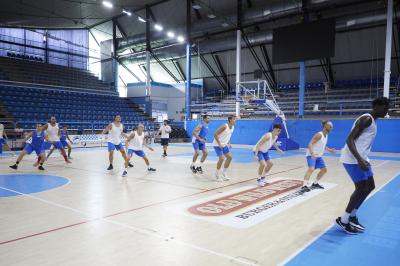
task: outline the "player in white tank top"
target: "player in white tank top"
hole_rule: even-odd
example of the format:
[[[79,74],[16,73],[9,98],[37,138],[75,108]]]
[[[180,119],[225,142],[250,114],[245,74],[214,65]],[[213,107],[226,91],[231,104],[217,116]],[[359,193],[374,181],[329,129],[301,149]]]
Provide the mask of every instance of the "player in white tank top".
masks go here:
[[[129,161],[132,157],[134,153],[140,157],[142,157],[146,164],[149,172],[153,172],[157,170],[153,168],[152,168],[149,161],[147,157],[143,151],[143,146],[146,146],[149,150],[153,151],[153,148],[149,146],[145,143],[145,137],[144,126],[143,124],[139,124],[137,129],[136,131],[132,131],[130,135],[127,136],[125,146],[127,150],[128,155],[127,158],[128,163],[125,164],[128,165]],[[128,174],[128,170],[127,166],[122,174],[123,178],[124,177]]]
[[[219,158],[217,164],[217,168],[215,176],[217,181],[228,181],[229,179],[226,172],[232,160],[232,156],[230,150],[231,146],[230,141],[234,128],[236,117],[234,116],[228,116],[228,123],[223,125],[217,129],[214,135],[214,139],[212,144]],[[224,169],[221,174],[221,167],[224,162]],[[224,161],[225,159],[225,164]]]
[[[350,176],[355,186],[355,190],[351,196],[345,211],[344,214],[336,219],[336,224],[347,233],[351,234],[355,234],[359,231],[365,230],[365,228],[358,220],[356,215],[358,210],[362,204],[375,187],[372,169],[371,168],[368,157],[377,132],[376,120],[379,118],[384,118],[388,112],[389,108],[389,100],[385,97],[377,97],[372,103],[373,110],[369,113],[361,116],[357,118],[346,141],[346,146],[342,149],[341,160],[347,172]]]
[[[272,168],[273,164],[269,156],[269,151],[273,145],[279,153],[285,153],[277,146],[276,142],[283,127],[279,124],[275,124],[273,127],[272,132],[269,132],[263,135],[256,144],[253,149],[254,155],[255,155],[255,159],[259,162],[258,175],[257,181],[259,186],[265,186],[267,183],[265,179],[266,175],[270,170]]]
[[[56,149],[60,150],[60,152],[62,155],[66,163],[72,163],[68,159],[67,155],[60,141],[60,132],[59,127],[57,121],[55,117],[51,117],[50,122],[45,124],[40,130],[45,132],[45,140],[42,145],[41,156],[40,154],[41,160],[38,169],[40,170],[44,170],[43,165],[46,159],[46,150],[50,149],[52,146]]]
[[[124,149],[122,145],[121,137],[126,137],[125,133],[123,131],[123,125],[121,122],[121,116],[117,115],[112,123],[111,123],[103,130],[102,134],[104,134],[108,133],[108,140],[109,162],[109,166],[106,170],[111,170],[113,169],[114,149],[119,150],[124,160],[125,164],[127,163],[127,156]],[[133,164],[128,166],[133,167]],[[125,165],[125,169],[127,166],[129,165]]]
[[[326,165],[322,157],[325,151],[325,150],[331,153],[336,153],[336,150],[331,148],[327,147],[328,135],[333,130],[333,125],[331,121],[323,121],[322,126],[323,130],[315,134],[309,143],[307,148],[306,155],[308,166],[308,168],[305,174],[303,187],[300,189],[304,192],[308,192],[312,189],[321,189],[325,188],[318,183],[321,178],[326,174],[327,170]],[[315,169],[320,169],[320,170],[315,180],[311,186],[310,182],[310,178]]]

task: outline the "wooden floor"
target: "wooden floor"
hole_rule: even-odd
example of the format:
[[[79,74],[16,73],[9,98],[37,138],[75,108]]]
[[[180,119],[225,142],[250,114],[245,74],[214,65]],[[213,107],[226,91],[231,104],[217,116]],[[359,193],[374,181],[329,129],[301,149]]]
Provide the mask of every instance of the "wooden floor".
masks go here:
[[[216,182],[213,177],[215,170],[215,155],[204,166],[206,172],[202,175],[194,175],[189,170],[191,145],[174,145],[169,148],[169,157],[162,158],[159,146],[154,152],[146,151],[153,167],[157,168],[157,173],[147,173],[144,163],[137,157],[132,158],[135,165],[125,178],[121,177],[122,159],[116,154],[114,171],[107,171],[107,150],[98,148],[72,151],[73,163],[66,166],[56,152],[48,162],[45,173],[39,171],[32,167],[34,156],[27,156],[17,172],[8,167],[16,159],[11,157],[0,157],[0,175],[13,174],[46,174],[68,178],[70,182],[58,188],[31,194],[0,198],[0,265],[275,265],[281,263],[331,226],[336,217],[341,215],[353,189],[353,184],[336,157],[326,157],[328,172],[323,182],[337,185],[309,199],[305,195],[302,202],[267,218],[252,226],[239,228],[197,218],[189,214],[185,206],[207,201],[211,197],[255,187],[256,162],[236,160],[229,171],[230,182]],[[273,160],[275,164],[271,172],[270,180],[287,179],[302,179],[307,166],[303,153]],[[372,160],[377,190],[400,171],[399,160]],[[385,158],[389,156],[399,158],[400,154],[374,154]],[[242,147],[240,157],[248,150],[251,158],[250,147]],[[210,154],[215,153],[209,148]]]

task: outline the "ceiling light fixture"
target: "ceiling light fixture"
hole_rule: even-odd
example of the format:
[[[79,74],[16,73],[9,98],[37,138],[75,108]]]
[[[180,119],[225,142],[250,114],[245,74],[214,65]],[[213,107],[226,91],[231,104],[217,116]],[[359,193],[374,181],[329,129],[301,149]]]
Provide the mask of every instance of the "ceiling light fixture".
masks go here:
[[[201,6],[199,4],[195,4],[191,6],[193,7],[192,8],[197,10],[201,9]]]
[[[214,14],[208,14],[208,18],[212,19],[216,18],[216,15]]]
[[[182,43],[185,41],[184,37],[180,36],[179,37],[178,35],[177,40]]]
[[[128,15],[129,16],[133,15],[132,14],[132,13],[128,11],[123,9],[122,13],[123,11],[123,13]]]
[[[162,31],[163,29],[163,27],[161,25],[157,24],[155,24],[154,27],[157,31]]]
[[[107,7],[108,8],[113,8],[113,4],[111,2],[107,1],[102,1],[103,6]]]
[[[146,21],[146,20],[139,16],[138,15],[138,20],[141,22],[145,23]]]
[[[172,38],[176,37],[175,36],[174,32],[170,31],[168,31],[167,34],[168,37]]]

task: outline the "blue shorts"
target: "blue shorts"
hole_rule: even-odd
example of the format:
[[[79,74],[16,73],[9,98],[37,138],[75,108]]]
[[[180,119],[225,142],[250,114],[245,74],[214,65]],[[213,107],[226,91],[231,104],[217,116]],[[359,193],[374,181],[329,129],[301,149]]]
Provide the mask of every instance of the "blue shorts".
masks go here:
[[[347,172],[350,176],[355,184],[361,181],[365,181],[369,179],[368,178],[373,176],[373,174],[372,169],[370,165],[368,165],[368,170],[366,171],[362,170],[358,165],[359,164],[349,164],[343,163],[343,165]]]
[[[41,152],[41,147],[36,147],[29,143],[27,143],[24,148],[24,149],[28,155],[32,153],[34,150],[35,152],[38,156],[39,156]]]
[[[4,139],[2,138],[0,138],[0,154],[2,154],[3,150],[2,146],[4,146],[2,145],[6,143]]]
[[[68,143],[65,139],[64,141],[60,141],[63,147],[67,147],[68,145]]]
[[[314,159],[313,160],[312,156],[307,156],[306,159],[307,159],[308,167],[313,167],[315,169],[319,169],[326,168],[325,162],[324,161],[322,157],[317,157]]]
[[[218,146],[214,146],[214,149],[218,157],[219,156],[224,155],[230,152],[230,150],[228,146],[226,146],[222,149]]]
[[[119,150],[123,149],[122,143],[121,143],[117,145],[114,144],[110,142],[108,142],[108,151],[112,151],[116,150],[120,151]]]
[[[198,140],[196,140],[196,141],[192,143],[194,149],[197,150],[204,150],[206,149],[206,145],[205,142],[202,142]]]
[[[132,155],[134,152],[137,156],[141,157],[144,157],[145,155],[144,151],[142,150],[138,150],[128,149],[128,155]]]
[[[60,141],[57,141],[53,143],[45,141],[44,141],[41,147],[41,153],[42,153],[51,148],[51,146],[52,146],[57,149],[63,149],[63,147]]]
[[[269,161],[270,159],[269,153],[268,151],[264,153],[260,151],[258,151],[257,156],[259,161],[266,160],[264,161]]]

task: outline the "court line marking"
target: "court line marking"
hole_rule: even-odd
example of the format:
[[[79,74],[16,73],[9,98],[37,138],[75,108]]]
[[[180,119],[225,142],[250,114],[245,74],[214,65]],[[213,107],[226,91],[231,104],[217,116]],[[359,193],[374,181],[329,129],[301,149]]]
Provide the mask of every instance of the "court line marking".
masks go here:
[[[376,168],[379,167],[380,167],[385,164],[389,162],[389,161],[386,160],[382,162],[372,167]]]
[[[235,257],[225,254],[193,244],[177,239],[172,236],[165,235],[137,227],[126,224],[108,219],[104,217],[96,217],[89,220],[92,221],[101,221],[128,229],[136,233],[161,239],[167,242],[176,243],[179,245],[200,251],[226,259],[230,261],[240,261],[241,264],[246,265],[252,266],[256,266],[256,264],[242,260],[238,259],[238,257]],[[71,211],[80,214],[84,216],[92,217],[93,215],[89,213],[60,204],[27,194],[23,193],[10,189],[5,188],[0,186],[0,188],[5,190],[23,195],[35,200],[43,202],[47,204]],[[84,222],[74,224],[76,225],[86,223]],[[72,225],[68,226],[64,226],[64,228],[72,227]],[[50,232],[52,230],[47,230]],[[10,243],[10,241],[7,242]]]
[[[206,191],[202,191],[190,194],[159,202],[157,202],[139,207],[122,211],[104,216],[103,217],[103,218],[107,218],[127,213],[159,205],[167,203],[173,201],[193,196],[212,191],[227,187],[254,180],[256,178],[252,178],[247,180],[241,181],[223,186],[210,189]],[[33,234],[1,242],[0,241],[0,245],[1,245],[29,238],[40,235],[46,234],[52,232],[79,225],[88,223],[93,221],[95,220],[87,220],[76,224],[64,226]],[[295,168],[294,168],[270,174],[270,175],[274,175],[298,169],[303,167],[297,167]]]
[[[282,266],[286,264],[291,261],[291,260],[302,252],[310,246],[318,239],[332,228],[335,224],[336,223],[333,223],[330,225],[319,234],[318,235],[314,237],[309,241],[302,247],[296,251],[288,257],[285,260],[278,264],[280,266]],[[366,201],[368,200],[382,189],[394,179],[400,175],[400,172],[398,172],[387,181],[378,189],[374,190],[367,198]]]

